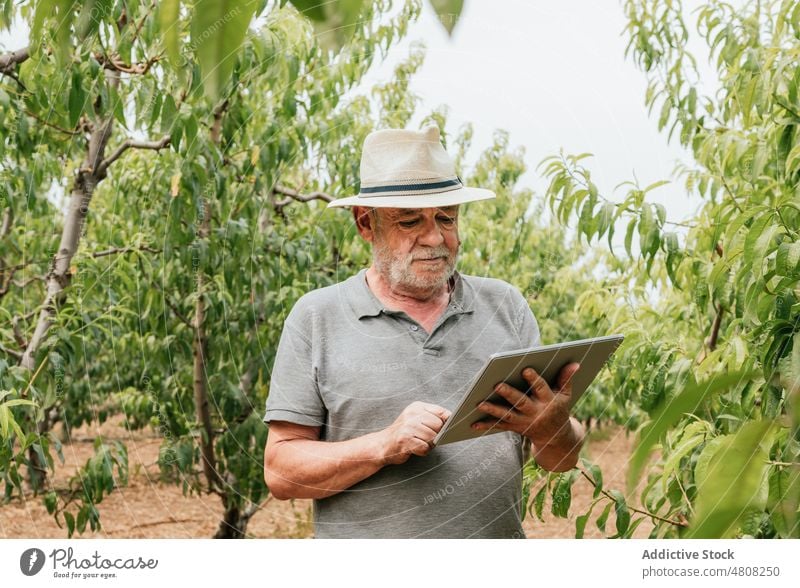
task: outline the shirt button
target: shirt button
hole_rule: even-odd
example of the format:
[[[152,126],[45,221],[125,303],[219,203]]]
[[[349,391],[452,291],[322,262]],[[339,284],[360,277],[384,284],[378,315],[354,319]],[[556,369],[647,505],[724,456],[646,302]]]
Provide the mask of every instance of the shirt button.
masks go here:
[[[412,331],[416,331],[418,330],[418,326],[417,325],[413,325],[410,327]]]

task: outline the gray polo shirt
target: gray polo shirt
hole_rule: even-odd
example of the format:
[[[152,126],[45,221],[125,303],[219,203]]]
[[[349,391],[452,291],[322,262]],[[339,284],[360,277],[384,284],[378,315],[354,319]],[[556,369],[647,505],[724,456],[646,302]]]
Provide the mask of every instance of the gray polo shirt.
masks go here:
[[[454,410],[474,376],[491,353],[541,345],[538,323],[521,293],[505,281],[456,273],[452,301],[429,334],[403,311],[387,309],[368,288],[365,269],[335,285],[311,291],[299,299],[285,321],[272,374],[264,421],[287,421],[304,425],[321,426],[321,440],[342,441],[387,428],[412,401],[423,401]],[[503,432],[434,448],[427,456],[412,456],[403,464],[385,466],[372,476],[331,497],[314,501],[315,536],[321,538],[461,538],[524,538],[520,515],[523,462],[528,456],[528,442],[516,433]]]

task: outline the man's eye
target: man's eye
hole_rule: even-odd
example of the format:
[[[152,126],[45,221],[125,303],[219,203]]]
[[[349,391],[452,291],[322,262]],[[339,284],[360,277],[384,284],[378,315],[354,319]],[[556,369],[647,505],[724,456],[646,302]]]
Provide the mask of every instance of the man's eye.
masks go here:
[[[447,217],[439,217],[439,221],[443,223],[444,224],[454,224],[456,220],[455,218]]]
[[[409,228],[412,227],[417,224],[418,220],[411,220],[407,221],[400,221],[399,224],[403,227]]]

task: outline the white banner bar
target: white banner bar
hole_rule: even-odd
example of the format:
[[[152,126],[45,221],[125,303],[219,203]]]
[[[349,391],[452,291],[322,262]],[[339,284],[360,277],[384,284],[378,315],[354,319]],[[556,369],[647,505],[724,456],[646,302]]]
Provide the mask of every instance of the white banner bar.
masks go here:
[[[465,586],[536,585],[575,585],[585,581],[587,585],[642,586],[706,586],[800,586],[800,540],[507,540],[229,540],[71,540],[15,539],[0,541],[0,572],[3,586],[109,585],[114,587],[191,585],[228,587],[231,581],[244,580],[267,586],[344,586],[351,588],[406,584],[454,586],[454,582],[463,581]]]

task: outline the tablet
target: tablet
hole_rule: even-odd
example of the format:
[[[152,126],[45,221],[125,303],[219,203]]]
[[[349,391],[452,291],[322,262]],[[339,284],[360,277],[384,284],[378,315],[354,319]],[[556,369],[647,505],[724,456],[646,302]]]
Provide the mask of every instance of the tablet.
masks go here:
[[[617,334],[526,349],[497,353],[490,356],[482,369],[473,379],[458,407],[444,425],[431,443],[436,446],[469,439],[488,434],[504,432],[500,429],[478,430],[472,429],[471,425],[480,420],[493,417],[477,408],[477,404],[485,400],[510,407],[506,400],[494,391],[494,385],[503,381],[524,392],[528,390],[528,384],[521,374],[524,368],[531,367],[553,387],[560,369],[571,362],[581,363],[580,368],[572,379],[572,393],[571,400],[573,405],[592,382],[608,359],[622,342],[624,336]]]

